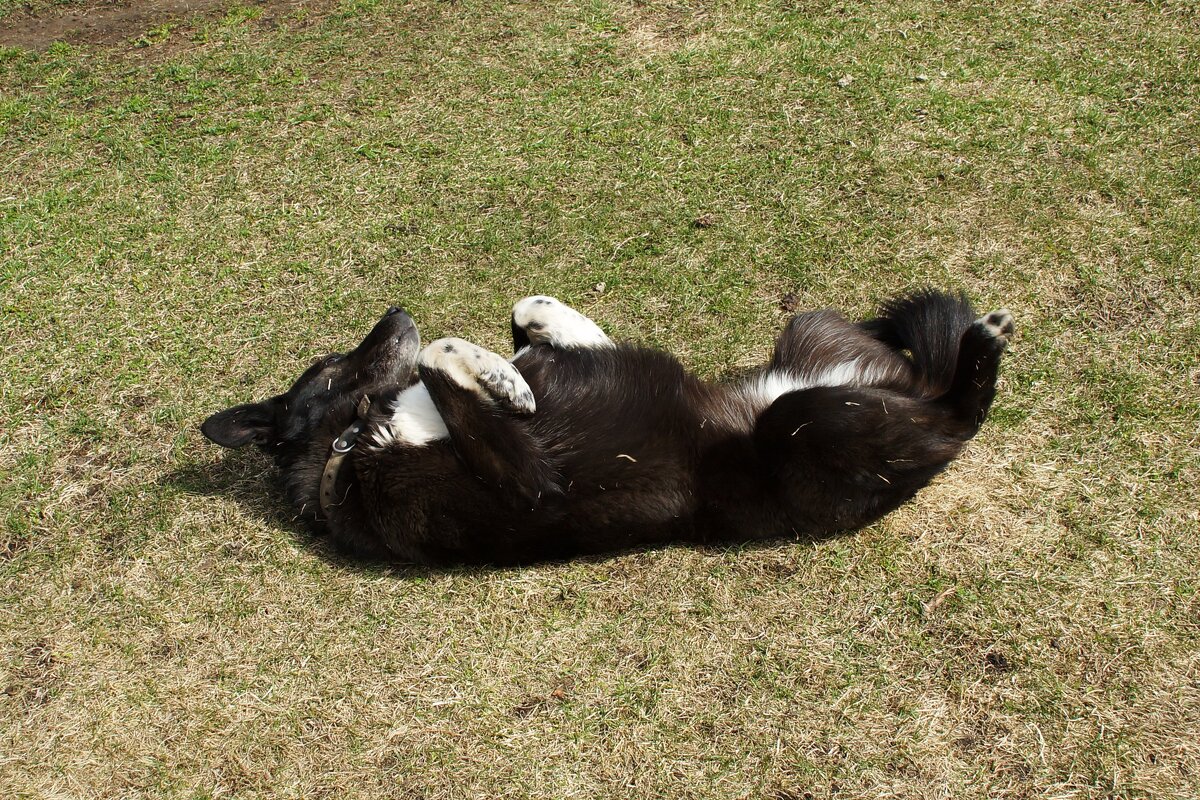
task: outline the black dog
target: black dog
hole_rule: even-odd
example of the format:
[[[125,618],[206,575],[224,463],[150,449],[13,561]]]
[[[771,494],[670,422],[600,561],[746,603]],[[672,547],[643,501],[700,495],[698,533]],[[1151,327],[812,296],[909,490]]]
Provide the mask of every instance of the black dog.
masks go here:
[[[316,361],[284,395],[215,413],[201,427],[208,439],[230,448],[255,443],[276,459],[290,500],[305,518],[332,534],[339,547],[356,554],[427,563],[522,563],[673,541],[744,541],[791,535],[811,537],[866,526],[909,499],[951,461],[980,427],[993,400],[999,360],[1014,326],[1005,310],[977,319],[965,297],[926,291],[885,304],[878,318],[855,325],[831,310],[800,314],[782,332],[768,367],[734,385],[710,385],[689,374],[670,354],[610,341],[592,321],[550,297],[530,297],[516,304],[511,321],[516,354],[511,361],[460,339],[441,339],[421,349],[415,323],[403,310],[392,307],[356,350]]]

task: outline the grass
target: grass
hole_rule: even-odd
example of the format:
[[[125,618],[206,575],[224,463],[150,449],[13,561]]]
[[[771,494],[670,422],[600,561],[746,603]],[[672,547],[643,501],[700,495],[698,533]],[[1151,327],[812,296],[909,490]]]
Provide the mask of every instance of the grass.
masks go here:
[[[0,0],[0,22],[11,15],[20,16],[22,12],[29,16],[64,13],[75,11],[84,11],[91,13],[101,10],[106,10],[137,6],[138,3],[125,0]]]
[[[13,797],[666,797],[1191,798],[1200,795],[1200,521],[1193,496],[1198,481],[1200,17],[1190,3],[957,4],[413,3],[355,0],[263,24],[252,10],[149,31],[141,48],[0,50],[0,485],[0,785]],[[391,301],[411,309],[427,339],[452,334],[502,348],[510,302],[526,293],[550,292],[586,310],[612,334],[668,348],[714,378],[761,361],[784,318],[779,298],[863,314],[884,297],[920,284],[966,288],[980,307],[1009,306],[1020,324],[993,418],[962,459],[910,506],[851,538],[725,550],[670,549],[512,571],[438,571],[345,564],[293,526],[260,457],[214,452],[196,429],[210,411],[279,390],[312,355],[352,344]]]

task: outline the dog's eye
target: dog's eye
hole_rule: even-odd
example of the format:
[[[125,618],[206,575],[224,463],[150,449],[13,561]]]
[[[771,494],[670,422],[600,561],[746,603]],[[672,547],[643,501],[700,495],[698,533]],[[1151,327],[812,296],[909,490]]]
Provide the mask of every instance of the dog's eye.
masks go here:
[[[329,366],[337,363],[343,360],[344,356],[338,354],[334,354],[325,358],[323,364],[325,366]]]

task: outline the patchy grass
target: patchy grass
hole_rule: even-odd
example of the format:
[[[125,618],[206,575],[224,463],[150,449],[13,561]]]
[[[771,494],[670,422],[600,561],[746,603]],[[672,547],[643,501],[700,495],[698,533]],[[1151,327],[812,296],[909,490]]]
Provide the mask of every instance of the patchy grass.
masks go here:
[[[137,0],[0,0],[0,23],[7,17],[24,14],[29,16],[86,10],[94,13],[138,5]],[[170,0],[150,0],[148,5],[163,2],[170,2]]]
[[[16,12],[23,11],[29,13],[41,13],[48,10],[70,5],[78,0],[21,0],[0,0],[0,21]]]
[[[1200,17],[1190,3],[958,4],[408,3],[356,0],[267,23],[251,10],[154,30],[141,48],[0,50],[0,521],[0,781],[16,797],[929,797],[1200,797],[1200,526],[1195,499],[1199,389]],[[279,389],[311,355],[352,343],[389,302],[406,304],[429,338],[452,334],[503,347],[510,302],[536,290],[576,303],[614,334],[669,348],[706,376],[721,376],[762,359],[783,319],[779,298],[866,314],[878,299],[921,284],[965,287],[981,307],[1010,306],[1020,325],[992,422],[951,470],[907,508],[854,537],[719,551],[677,548],[512,571],[384,569],[340,562],[292,526],[260,457],[216,453],[195,430],[207,412]]]

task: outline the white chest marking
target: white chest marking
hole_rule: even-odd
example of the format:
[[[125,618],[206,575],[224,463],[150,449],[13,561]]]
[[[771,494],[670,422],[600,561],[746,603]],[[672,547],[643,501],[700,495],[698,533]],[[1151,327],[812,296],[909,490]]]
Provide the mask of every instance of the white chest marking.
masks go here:
[[[449,437],[448,430],[425,385],[418,382],[402,392],[394,403],[390,420],[384,425],[379,427],[374,434],[375,443],[380,447],[395,443],[419,446]]]

